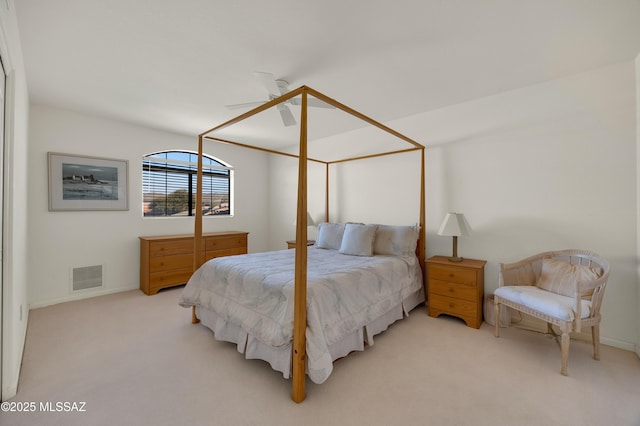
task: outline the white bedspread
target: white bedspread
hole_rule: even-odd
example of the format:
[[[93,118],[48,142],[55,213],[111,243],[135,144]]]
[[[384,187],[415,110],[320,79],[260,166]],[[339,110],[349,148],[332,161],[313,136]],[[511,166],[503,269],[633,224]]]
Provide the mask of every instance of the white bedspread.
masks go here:
[[[366,257],[343,255],[334,250],[327,250],[308,247],[307,291],[307,344],[308,374],[314,382],[321,383],[326,379],[327,363],[330,371],[332,362],[328,346],[387,312],[422,287],[422,275],[416,257],[400,257],[381,255]],[[293,337],[294,250],[278,251],[216,258],[206,263],[194,273],[184,290],[179,303],[185,307],[198,305],[213,311],[229,322],[238,325],[250,335],[273,347],[282,347],[290,344]]]

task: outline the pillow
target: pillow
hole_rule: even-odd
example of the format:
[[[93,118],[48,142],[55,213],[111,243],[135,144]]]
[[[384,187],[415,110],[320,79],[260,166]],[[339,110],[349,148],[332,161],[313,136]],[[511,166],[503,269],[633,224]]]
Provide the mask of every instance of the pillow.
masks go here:
[[[345,224],[323,222],[318,225],[318,233],[315,244],[317,248],[326,249],[333,249],[337,250],[340,248],[345,228]]]
[[[367,225],[352,223],[346,223],[344,233],[339,251],[342,254],[360,256],[373,256],[373,249],[377,226],[375,225]]]
[[[574,296],[574,286],[576,282],[585,281],[592,281],[600,277],[599,268],[592,268],[585,265],[575,265],[568,262],[548,258],[543,259],[541,274],[536,283],[537,287],[548,291],[566,296]]]
[[[374,245],[374,254],[380,254],[402,256],[411,255],[415,253],[419,235],[418,226],[400,226],[378,225]]]

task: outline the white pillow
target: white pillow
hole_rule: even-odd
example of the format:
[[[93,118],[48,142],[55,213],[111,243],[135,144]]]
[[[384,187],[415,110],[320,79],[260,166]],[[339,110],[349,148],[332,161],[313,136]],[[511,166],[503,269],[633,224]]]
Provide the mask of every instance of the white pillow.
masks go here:
[[[338,250],[340,248],[345,228],[345,224],[323,222],[318,225],[318,234],[315,244],[317,248]]]
[[[339,251],[342,254],[360,256],[373,256],[373,249],[377,226],[352,223],[346,223],[344,233]]]
[[[564,261],[548,258],[544,258],[541,273],[536,283],[537,287],[554,293],[566,296],[574,296],[575,283],[583,281],[588,282],[598,279],[601,275],[597,269],[600,268],[592,268],[585,265],[577,265]]]
[[[419,235],[418,226],[400,226],[378,225],[375,238],[374,249],[374,254],[380,254],[400,256],[405,256],[414,254],[416,250],[417,242]]]

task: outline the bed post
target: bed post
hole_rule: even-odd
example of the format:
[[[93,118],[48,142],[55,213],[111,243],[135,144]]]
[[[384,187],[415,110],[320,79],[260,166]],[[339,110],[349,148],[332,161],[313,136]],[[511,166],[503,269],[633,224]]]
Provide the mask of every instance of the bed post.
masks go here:
[[[324,218],[325,222],[329,222],[329,162],[325,163],[325,214]]]
[[[299,403],[305,399],[306,351],[306,339],[305,335],[306,327],[307,257],[307,125],[307,90],[302,90],[301,112],[298,181],[298,193],[295,259],[294,294],[294,321],[292,355],[292,400]]]
[[[292,352],[292,399],[298,403],[305,399],[306,364],[306,341],[307,313],[306,309],[307,287],[307,222],[308,160],[326,164],[325,221],[329,222],[329,180],[330,165],[350,161],[420,150],[422,154],[421,171],[419,244],[416,249],[421,267],[424,272],[426,235],[425,198],[425,151],[424,146],[376,121],[331,98],[306,86],[301,86],[236,117],[206,131],[199,136],[198,179],[194,240],[194,271],[204,263],[204,256],[202,242],[202,174],[203,138],[242,147],[298,158],[298,193],[296,219],[296,239],[294,283],[294,318]],[[309,95],[413,145],[412,148],[395,150],[334,161],[325,161],[308,157],[308,119],[307,108]],[[210,136],[214,133],[290,100],[301,95],[300,136],[299,155],[267,148],[254,146],[226,139]],[[198,322],[194,308],[193,313],[193,321]],[[425,273],[422,278],[426,280]]]
[[[425,203],[426,199],[425,195],[426,191],[425,186],[425,148],[423,147],[420,151],[421,155],[420,200],[420,228],[419,235],[418,258],[423,274],[423,285],[425,300],[427,295],[426,281],[425,257],[426,259],[426,210]]]
[[[202,161],[203,153],[203,136],[199,134],[198,143],[197,176],[196,189],[196,199],[194,227],[194,253],[193,270],[194,272],[203,264],[202,235],[202,183],[203,165]],[[199,321],[195,311],[196,307],[192,305],[192,323],[198,323]]]
[[[203,164],[202,160],[203,154],[203,138],[200,134],[198,145],[197,173],[196,192],[195,220],[194,235],[194,263],[193,267],[194,271],[201,266],[203,262],[202,237],[202,186]]]

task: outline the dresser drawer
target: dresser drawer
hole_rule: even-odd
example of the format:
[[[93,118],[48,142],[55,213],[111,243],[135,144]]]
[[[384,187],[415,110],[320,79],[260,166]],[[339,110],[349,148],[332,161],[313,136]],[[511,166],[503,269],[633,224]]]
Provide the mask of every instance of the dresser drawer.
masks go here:
[[[151,257],[149,263],[149,273],[179,269],[189,268],[193,268],[194,259],[192,253],[187,253],[185,254],[167,256]]]
[[[474,302],[445,296],[435,296],[429,302],[429,309],[435,312],[440,312],[462,317],[475,318],[478,312],[478,304]]]
[[[475,285],[477,281],[476,270],[467,269],[456,267],[452,267],[441,265],[433,265],[429,265],[428,272],[428,276],[429,280],[436,280],[454,282],[469,285]]]
[[[246,254],[247,252],[246,247],[238,247],[236,248],[223,249],[219,250],[207,251],[205,254],[205,259],[206,261],[210,260],[214,258],[235,255]]]
[[[158,289],[173,285],[184,284],[188,281],[191,276],[193,272],[191,267],[187,268],[177,269],[174,270],[157,272],[150,274],[150,281],[149,285],[151,290]]]
[[[469,285],[449,282],[450,281],[443,281],[435,279],[430,279],[429,284],[431,293],[470,301],[475,303],[478,297],[477,293],[478,293],[476,286]]]
[[[223,237],[207,238],[205,244],[205,251],[223,250],[232,248],[245,247],[247,246],[247,235],[246,234],[242,235],[226,236]]]
[[[193,238],[186,238],[182,239],[161,241],[154,241],[150,243],[149,254],[151,258],[162,256],[169,256],[179,254],[193,253],[194,247],[194,243]]]

